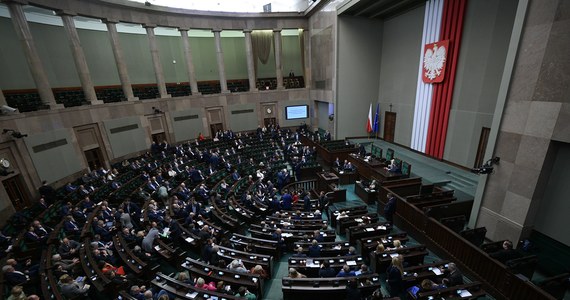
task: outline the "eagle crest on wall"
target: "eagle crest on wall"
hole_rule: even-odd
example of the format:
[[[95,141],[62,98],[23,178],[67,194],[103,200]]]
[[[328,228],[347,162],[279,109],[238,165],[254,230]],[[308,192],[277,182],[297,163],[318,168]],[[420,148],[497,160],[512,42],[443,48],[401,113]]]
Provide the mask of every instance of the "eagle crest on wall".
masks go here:
[[[429,44],[427,44],[424,49],[423,66],[423,81],[426,83],[435,83],[442,82],[444,78],[449,42],[448,40],[438,42]]]

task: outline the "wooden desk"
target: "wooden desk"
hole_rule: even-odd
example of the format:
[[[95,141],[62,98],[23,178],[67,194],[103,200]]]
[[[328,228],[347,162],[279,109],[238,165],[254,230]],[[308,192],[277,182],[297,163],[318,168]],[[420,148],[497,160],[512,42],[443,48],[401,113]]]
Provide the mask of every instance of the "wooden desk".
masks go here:
[[[367,206],[363,205],[359,206],[354,206],[346,208],[339,210],[333,205],[329,206],[329,207],[327,211],[327,217],[329,218],[330,222],[330,223],[333,228],[336,227],[337,219],[337,218],[340,214],[344,212],[349,216],[368,213],[367,212],[368,210]]]
[[[400,179],[403,175],[400,173],[396,173],[390,172],[385,169],[385,164],[376,159],[370,159],[369,161],[365,161],[362,157],[352,154],[348,156],[348,161],[352,163],[356,167],[359,174],[361,178],[365,178],[369,180],[375,179],[381,183],[385,181]]]
[[[378,198],[378,193],[377,188],[378,190],[379,186],[376,186],[374,190],[370,190],[370,189],[366,187],[366,188],[360,183],[355,183],[355,194],[362,199],[365,203],[370,204],[375,204]]]
[[[251,292],[257,295],[261,299],[263,292],[263,284],[264,282],[260,276],[247,273],[243,273],[232,271],[228,269],[215,267],[200,261],[189,258],[186,258],[186,260],[182,265],[182,267],[188,270],[193,277],[201,277],[208,281],[213,281],[217,282],[222,280],[226,283],[231,285],[233,289],[237,290],[241,286],[245,286]]]
[[[336,174],[329,172],[321,172],[317,173],[317,186],[318,190],[326,191],[330,191],[331,189],[331,185],[333,184],[337,186],[339,185],[339,178]]]
[[[336,168],[331,168],[332,172],[339,177],[339,184],[344,185],[355,183],[356,180],[358,180],[358,173],[354,171],[348,171],[340,170]]]
[[[379,222],[379,217],[377,213],[366,213],[361,215],[354,215],[348,218],[342,218],[338,220],[335,227],[338,234],[342,234],[347,229],[351,227],[358,226],[362,224],[370,224]]]
[[[374,223],[364,226],[356,226],[346,229],[346,237],[352,245],[359,239],[373,237],[375,236],[388,234],[392,230],[388,223]]]
[[[428,252],[425,245],[419,245],[417,246],[408,247],[404,247],[394,250],[386,251],[382,253],[371,252],[369,256],[370,256],[370,266],[372,271],[380,273],[384,273],[389,265],[390,265],[392,260],[392,256],[397,255],[403,255],[405,262],[409,265],[416,265],[423,264],[424,259],[428,254]]]
[[[402,232],[394,234],[386,235],[382,235],[369,238],[365,239],[360,239],[356,241],[356,249],[360,252],[363,257],[368,257],[371,252],[375,251],[379,243],[381,243],[386,247],[393,247],[393,240],[399,240],[403,246],[405,245],[409,239],[406,232]]]
[[[294,268],[302,274],[303,274],[310,278],[318,278],[321,264],[325,261],[329,262],[331,268],[335,269],[338,272],[347,263],[353,270],[356,269],[357,271],[364,262],[363,258],[359,255],[354,255],[352,256],[345,256],[323,257],[310,258],[308,257],[296,257],[294,256],[289,258],[288,263],[289,268]]]
[[[296,278],[284,277],[282,280],[282,290],[284,299],[306,300],[323,299],[344,299],[346,295],[346,291],[347,285],[350,280],[356,280],[358,288],[360,291],[363,297],[367,297],[380,287],[380,279],[378,274],[371,274],[369,275],[363,275],[355,277],[351,277],[315,278]]]

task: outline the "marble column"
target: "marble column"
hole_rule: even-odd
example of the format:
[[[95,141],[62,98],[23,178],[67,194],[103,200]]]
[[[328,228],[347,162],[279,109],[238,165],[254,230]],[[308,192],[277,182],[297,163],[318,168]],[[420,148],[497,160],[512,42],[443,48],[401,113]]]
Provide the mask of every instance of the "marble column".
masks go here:
[[[103,101],[97,99],[96,93],[91,79],[89,70],[74,21],[73,17],[73,13],[63,11],[59,11],[58,14],[62,19],[64,26],[67,35],[77,71],[86,100],[93,104],[103,104]]]
[[[181,36],[184,53],[186,64],[187,71],[189,76],[189,81],[191,89],[192,95],[199,95],[201,94],[198,89],[197,80],[196,78],[191,49],[190,49],[188,33],[189,28],[179,28]]]
[[[212,31],[214,34],[215,41],[216,55],[218,67],[218,71],[220,80],[221,92],[224,93],[228,93],[230,92],[227,87],[227,86],[224,61],[222,48],[221,43],[221,39],[220,32],[221,34],[221,29],[213,29]]]
[[[277,89],[284,89],[283,80],[283,73],[282,60],[281,62],[282,56],[282,46],[281,29],[275,29],[273,30],[274,34],[274,45],[275,65],[276,71],[277,85]]]
[[[256,85],[256,81],[254,61],[252,45],[252,39],[251,35],[252,31],[251,29],[246,29],[243,31],[245,35],[245,47],[246,51],[247,65],[249,85],[249,90],[252,91],[257,91]]]
[[[150,24],[146,24],[142,26],[146,29],[153,65],[154,70],[160,98],[170,98],[171,96],[167,93],[162,65],[160,59],[156,39],[154,32],[155,25]]]
[[[121,47],[117,30],[116,25],[119,22],[116,20],[105,19],[103,20],[107,27],[114,57],[119,77],[124,95],[128,102],[129,101],[138,100],[138,97],[134,97],[132,86],[130,80],[126,63],[123,56],[123,52]]]
[[[0,106],[5,105],[7,105],[7,103],[4,95],[1,89],[0,91]]]
[[[311,86],[311,44],[310,33],[308,29],[303,29],[304,50],[303,48],[302,51],[304,51],[304,63],[303,61],[304,68],[303,73],[304,71],[304,78],[305,88],[310,88]]]
[[[21,3],[14,1],[7,1],[6,3],[8,7],[13,25],[20,41],[33,79],[41,99],[45,103],[49,105],[51,109],[63,108],[63,104],[57,104],[53,93],[49,84],[48,78],[41,61],[35,45],[33,37],[23,11],[22,5],[27,3],[23,2]]]

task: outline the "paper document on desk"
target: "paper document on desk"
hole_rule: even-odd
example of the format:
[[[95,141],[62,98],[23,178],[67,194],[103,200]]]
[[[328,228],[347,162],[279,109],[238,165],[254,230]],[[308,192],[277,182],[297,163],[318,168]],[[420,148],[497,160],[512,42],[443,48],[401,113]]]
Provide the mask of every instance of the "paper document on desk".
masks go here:
[[[442,274],[441,270],[438,268],[433,268],[432,271],[434,274],[438,276]]]
[[[186,242],[191,243],[195,240],[194,239],[190,237],[187,237],[185,240]]]
[[[286,238],[291,237],[294,235],[290,233],[282,233],[282,237]]]
[[[467,297],[471,297],[473,295],[467,290],[462,290],[460,294],[461,297],[463,298]]]
[[[356,218],[355,221],[361,223],[359,222],[363,222],[363,219],[361,218]]]
[[[351,261],[347,261],[346,264],[349,266],[355,266],[357,264],[356,261],[352,260]]]
[[[395,257],[399,257],[399,253],[392,253],[391,252],[390,257],[394,258]]]
[[[374,231],[374,228],[367,227],[369,228],[365,228],[365,231],[370,232]]]
[[[194,299],[198,296],[198,292],[194,292],[192,293],[187,293],[185,296],[190,299]]]

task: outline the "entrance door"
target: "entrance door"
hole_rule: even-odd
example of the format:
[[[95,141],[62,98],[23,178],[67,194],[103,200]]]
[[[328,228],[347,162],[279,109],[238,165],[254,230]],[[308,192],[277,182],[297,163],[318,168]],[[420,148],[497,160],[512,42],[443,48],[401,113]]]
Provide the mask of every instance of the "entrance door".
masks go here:
[[[384,134],[383,136],[385,141],[389,142],[393,142],[394,140],[395,129],[396,119],[396,113],[394,112],[385,112],[384,125]]]
[[[482,166],[487,145],[490,132],[490,128],[486,127],[482,127],[479,143],[477,150],[476,159],[475,158],[474,168],[478,168]]]
[[[211,132],[211,136],[214,137],[216,133],[217,132],[221,130],[223,131],[224,130],[223,125],[222,123],[218,123],[214,124],[210,124]]]
[[[272,124],[275,125],[276,123],[276,118],[272,117],[273,118],[264,118],[264,126],[267,127]]]
[[[14,207],[18,212],[30,204],[29,199],[25,191],[26,191],[22,180],[21,175],[17,175],[4,180],[2,182],[7,193]]]
[[[88,166],[90,170],[96,170],[103,166],[104,159],[102,154],[100,148],[95,148],[88,150],[84,151],[84,155],[86,159]]]
[[[155,143],[159,145],[160,144],[164,141],[166,140],[166,134],[163,132],[159,133],[152,134],[152,139]]]

